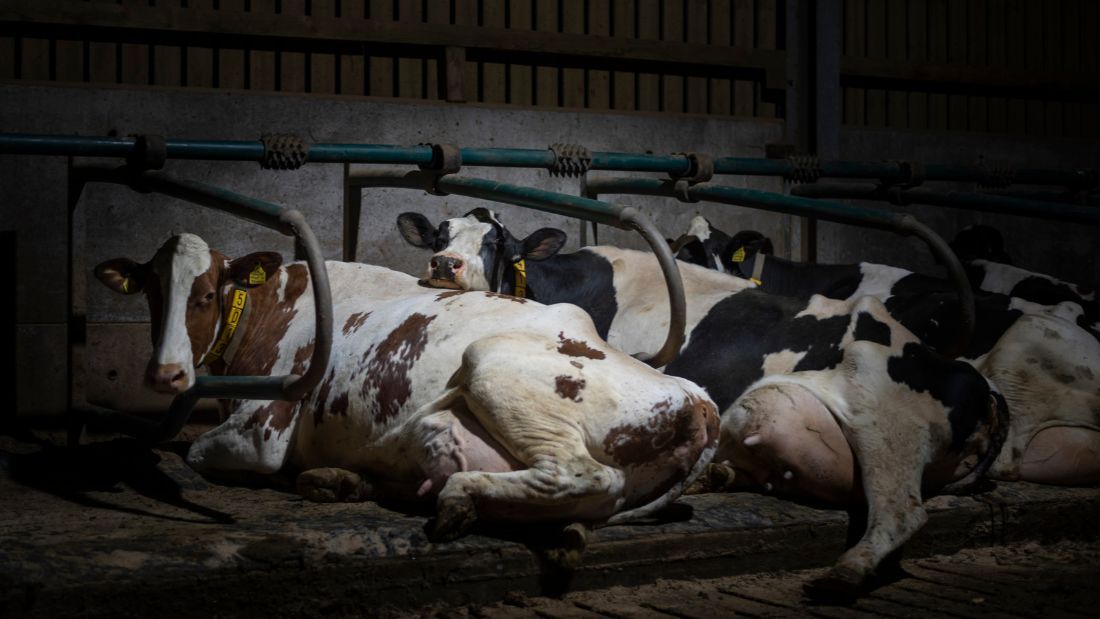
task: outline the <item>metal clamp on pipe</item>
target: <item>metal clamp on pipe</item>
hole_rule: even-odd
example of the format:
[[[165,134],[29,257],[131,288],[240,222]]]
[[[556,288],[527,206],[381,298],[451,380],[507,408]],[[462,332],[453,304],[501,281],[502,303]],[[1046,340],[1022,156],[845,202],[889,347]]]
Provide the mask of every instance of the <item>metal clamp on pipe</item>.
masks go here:
[[[461,149],[455,145],[451,144],[421,143],[420,146],[430,146],[432,153],[431,162],[417,166],[422,170],[433,174],[437,179],[443,175],[456,173],[462,169],[462,156]],[[438,196],[444,196],[449,194],[440,190],[434,183],[431,188],[425,189],[428,193]]]
[[[167,159],[167,142],[162,135],[134,135],[135,141],[134,149],[126,158],[127,164],[133,171],[156,170],[162,169]]]
[[[678,199],[683,202],[691,203],[699,201],[692,198],[688,189],[693,184],[708,182],[713,178],[714,170],[714,161],[711,155],[695,153],[673,153],[686,157],[689,166],[684,173],[669,173],[670,179],[674,181]]]
[[[264,169],[289,170],[296,170],[308,161],[310,146],[308,142],[298,136],[291,134],[267,134],[260,137],[265,149],[259,166]]]
[[[333,308],[327,271],[319,243],[304,217],[299,211],[196,182],[176,179],[162,173],[148,171],[138,173],[126,168],[86,167],[71,167],[72,183],[103,182],[127,185],[138,191],[155,192],[225,212],[274,229],[294,238],[303,247],[315,304],[315,342],[308,369],[303,375],[267,376],[198,376],[193,387],[175,397],[167,414],[158,422],[135,418],[113,411],[95,413],[91,417],[120,432],[132,435],[148,442],[160,442],[173,438],[185,424],[198,400],[205,397],[296,401],[302,399],[318,385],[327,370],[332,347],[333,327]]]
[[[578,144],[572,144],[554,143],[547,148],[554,154],[554,163],[548,170],[552,176],[573,177],[583,176],[590,168],[592,163],[592,155],[588,148]]]

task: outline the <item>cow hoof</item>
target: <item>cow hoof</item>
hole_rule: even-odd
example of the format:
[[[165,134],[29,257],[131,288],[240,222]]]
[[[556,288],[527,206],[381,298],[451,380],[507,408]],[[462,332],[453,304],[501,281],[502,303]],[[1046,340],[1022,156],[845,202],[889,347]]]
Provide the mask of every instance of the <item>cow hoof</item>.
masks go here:
[[[339,468],[315,468],[303,472],[297,477],[296,484],[297,492],[306,500],[323,503],[342,502],[355,502],[367,500],[370,493],[370,487],[357,473]]]
[[[466,495],[440,497],[437,503],[437,514],[434,524],[431,528],[430,539],[434,542],[440,542],[451,541],[464,535],[476,520],[476,510],[472,499]]]
[[[723,492],[732,489],[736,475],[735,469],[726,464],[718,463],[710,463],[696,481],[684,491],[684,495],[699,494],[713,492]]]
[[[804,592],[808,598],[819,603],[834,604],[852,604],[863,590],[864,579],[861,574],[845,566],[835,566],[824,575],[807,583],[804,587]]]
[[[587,546],[590,529],[582,523],[573,523],[562,530],[558,546],[547,550],[547,559],[555,565],[563,569],[572,570],[580,566]]]

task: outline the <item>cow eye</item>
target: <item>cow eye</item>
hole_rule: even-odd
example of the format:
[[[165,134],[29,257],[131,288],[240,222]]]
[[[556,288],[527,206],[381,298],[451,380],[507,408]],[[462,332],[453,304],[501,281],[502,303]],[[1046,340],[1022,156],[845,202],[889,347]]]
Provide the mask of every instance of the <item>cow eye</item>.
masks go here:
[[[204,301],[206,302],[210,302],[214,299],[215,293],[212,291],[207,293],[204,297]]]

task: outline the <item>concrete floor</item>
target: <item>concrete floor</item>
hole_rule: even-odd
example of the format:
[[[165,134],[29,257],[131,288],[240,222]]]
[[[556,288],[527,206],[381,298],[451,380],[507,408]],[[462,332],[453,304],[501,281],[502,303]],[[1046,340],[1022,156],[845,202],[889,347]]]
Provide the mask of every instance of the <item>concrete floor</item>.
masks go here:
[[[344,616],[405,614],[423,608],[462,609],[512,598],[640,585],[662,580],[686,581],[828,566],[842,552],[847,515],[748,494],[700,495],[684,498],[659,522],[596,530],[579,566],[569,570],[552,560],[560,531],[552,527],[484,527],[455,543],[428,543],[423,529],[429,514],[403,507],[372,504],[311,504],[278,489],[217,486],[203,479],[182,464],[183,441],[150,451],[127,439],[104,439],[69,452],[45,434],[22,433],[17,437],[0,435],[0,616]],[[1002,482],[973,497],[941,496],[930,500],[931,521],[906,548],[907,559],[1016,542],[1091,539],[1100,531],[1100,488],[1071,489]]]

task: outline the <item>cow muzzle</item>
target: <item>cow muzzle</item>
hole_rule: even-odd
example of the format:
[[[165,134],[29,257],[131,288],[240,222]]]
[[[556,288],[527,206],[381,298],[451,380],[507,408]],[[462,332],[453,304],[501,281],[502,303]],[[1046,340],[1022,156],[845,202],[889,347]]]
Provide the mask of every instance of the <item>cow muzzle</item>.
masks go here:
[[[192,380],[191,376],[182,365],[177,363],[165,364],[159,364],[151,363],[147,368],[145,376],[146,385],[159,393],[176,394],[183,392],[191,386]]]
[[[464,272],[465,266],[465,261],[457,256],[441,254],[437,254],[432,257],[429,264],[428,282],[432,287],[462,289],[459,278]]]

